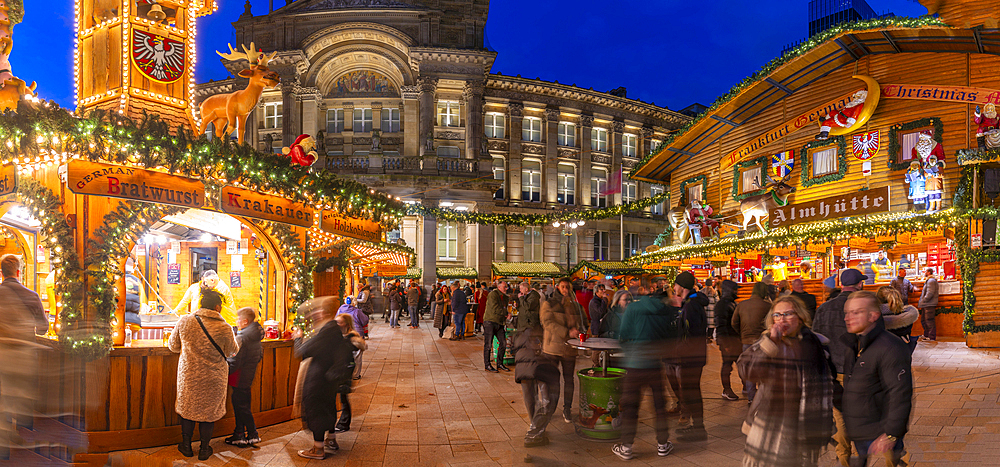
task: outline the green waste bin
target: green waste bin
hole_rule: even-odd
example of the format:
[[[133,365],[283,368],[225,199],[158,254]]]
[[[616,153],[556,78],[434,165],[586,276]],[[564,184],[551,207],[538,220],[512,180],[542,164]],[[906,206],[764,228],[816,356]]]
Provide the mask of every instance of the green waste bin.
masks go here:
[[[513,345],[512,341],[515,329],[511,328],[506,328],[506,338],[505,342],[506,346],[505,350],[505,354],[502,360],[502,365],[514,365],[515,360],[511,350]],[[498,340],[494,339],[492,343],[492,357],[500,363],[501,359],[497,358],[498,346]]]
[[[621,424],[620,401],[622,393],[623,378],[627,370],[609,367],[605,376],[601,368],[588,368],[578,371],[579,389],[579,409],[580,415],[575,422],[575,429],[578,435],[591,439],[602,440],[611,440],[618,439],[621,434]]]

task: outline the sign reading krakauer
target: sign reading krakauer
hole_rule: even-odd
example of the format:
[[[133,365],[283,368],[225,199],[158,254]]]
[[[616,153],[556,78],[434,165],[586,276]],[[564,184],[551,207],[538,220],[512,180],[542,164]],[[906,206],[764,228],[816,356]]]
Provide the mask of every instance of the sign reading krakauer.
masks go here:
[[[775,208],[771,210],[768,220],[772,227],[776,227],[800,223],[825,220],[883,212],[889,211],[890,204],[889,187],[885,186],[843,195],[829,197],[814,201],[789,205]]]
[[[237,215],[307,227],[311,227],[314,222],[314,213],[312,209],[302,204],[296,203],[284,198],[229,186],[222,188],[220,198],[220,209],[227,214]]]
[[[346,218],[339,216],[333,212],[324,211],[322,215],[321,230],[337,235],[373,242],[381,242],[381,227],[378,223],[366,220],[353,218]]]
[[[205,190],[202,182],[187,178],[144,169],[78,160],[72,160],[68,163],[67,178],[67,185],[73,193],[80,194],[112,197],[147,202],[197,208],[205,207]]]
[[[391,277],[402,276],[407,274],[407,267],[402,265],[390,264],[379,264],[376,266],[376,270],[380,276],[385,277]]]
[[[0,166],[0,197],[2,197],[16,192],[17,188],[17,166],[13,164],[9,164]]]

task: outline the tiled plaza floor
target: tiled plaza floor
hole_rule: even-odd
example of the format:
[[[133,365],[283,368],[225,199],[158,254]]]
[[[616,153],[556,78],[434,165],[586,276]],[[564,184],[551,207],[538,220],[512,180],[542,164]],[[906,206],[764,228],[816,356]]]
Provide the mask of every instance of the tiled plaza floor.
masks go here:
[[[482,336],[455,343],[440,339],[425,319],[420,329],[390,329],[379,319],[373,321],[363,375],[351,397],[355,415],[350,431],[337,436],[342,451],[321,461],[299,458],[295,451],[309,447],[312,435],[302,431],[298,420],[262,429],[260,449],[238,449],[224,444],[221,437],[213,440],[214,456],[205,462],[183,460],[174,446],[112,453],[110,466],[172,466],[195,465],[220,466],[411,466],[438,465],[470,466],[517,465],[553,466],[625,464],[610,452],[612,444],[583,440],[557,414],[548,431],[553,443],[541,448],[523,448],[523,437],[528,424],[519,386],[511,373],[490,374],[482,370]],[[962,342],[921,342],[914,355],[915,399],[909,434],[904,438],[917,466],[1000,465],[1000,351],[969,350]],[[702,384],[709,441],[700,443],[675,442],[675,450],[667,457],[656,457],[651,402],[647,392],[640,414],[640,426],[634,449],[636,456],[629,464],[721,467],[741,465],[743,438],[739,428],[747,408],[745,401],[728,402],[720,397],[718,348],[711,345]],[[832,454],[827,453],[820,465],[834,465]],[[590,358],[578,358],[578,368],[588,366]],[[678,420],[671,419],[672,431]]]

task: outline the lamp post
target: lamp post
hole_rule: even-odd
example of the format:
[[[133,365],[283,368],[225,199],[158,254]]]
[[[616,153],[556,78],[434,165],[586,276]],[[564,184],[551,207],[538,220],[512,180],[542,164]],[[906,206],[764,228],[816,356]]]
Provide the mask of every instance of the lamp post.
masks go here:
[[[562,227],[562,233],[566,238],[566,262],[567,267],[566,268],[567,272],[570,270],[571,266],[570,238],[577,227],[580,227],[584,225],[584,221],[574,221],[564,222],[557,221],[553,222],[553,226],[557,228]]]

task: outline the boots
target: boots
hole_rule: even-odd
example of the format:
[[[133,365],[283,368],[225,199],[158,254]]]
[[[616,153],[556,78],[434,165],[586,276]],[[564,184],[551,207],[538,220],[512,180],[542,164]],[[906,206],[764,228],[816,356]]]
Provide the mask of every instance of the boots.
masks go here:
[[[182,441],[178,445],[178,451],[185,457],[192,457],[194,454],[191,446],[192,436],[191,434],[182,434]]]

